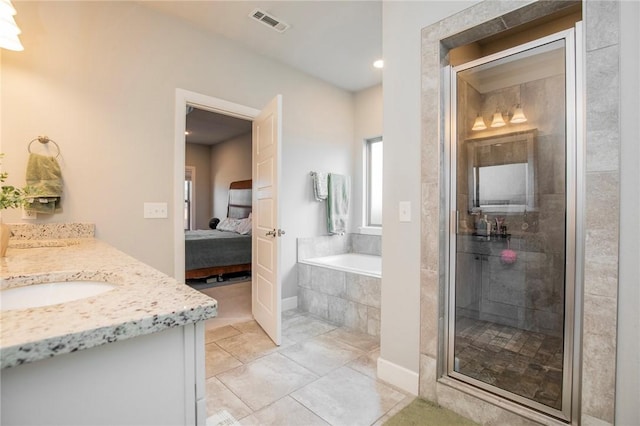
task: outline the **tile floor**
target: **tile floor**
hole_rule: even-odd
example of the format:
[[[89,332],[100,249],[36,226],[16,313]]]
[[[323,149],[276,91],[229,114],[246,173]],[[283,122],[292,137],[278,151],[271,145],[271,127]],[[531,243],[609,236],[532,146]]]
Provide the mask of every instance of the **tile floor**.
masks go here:
[[[563,355],[562,338],[483,321],[461,317],[457,322],[455,348],[456,356],[459,360],[459,372],[469,376],[557,409],[561,408]]]
[[[208,425],[227,424],[229,415],[241,425],[379,425],[412,401],[414,397],[376,379],[376,364],[379,353],[379,341],[374,337],[334,325],[304,312],[295,310],[282,312],[282,346],[276,347],[254,320],[238,322],[225,320],[206,324],[206,373]],[[237,291],[231,286],[224,286],[221,294]],[[239,309],[231,318],[238,318]],[[225,303],[219,300],[221,309]]]

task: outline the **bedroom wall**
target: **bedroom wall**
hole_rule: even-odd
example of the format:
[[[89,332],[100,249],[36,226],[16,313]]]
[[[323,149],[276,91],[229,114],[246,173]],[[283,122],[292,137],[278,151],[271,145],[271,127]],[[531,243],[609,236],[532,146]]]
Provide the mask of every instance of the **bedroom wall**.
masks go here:
[[[211,163],[210,159],[211,153],[211,147],[205,145],[186,143],[185,160],[185,165],[195,167],[195,218],[194,223],[195,229],[209,229],[208,223],[212,215],[211,174]]]
[[[231,182],[242,180],[247,180],[252,178],[252,147],[251,132],[241,136],[216,144],[211,147],[211,153],[210,162],[211,174],[210,185],[213,196],[213,216],[222,219],[227,217],[228,200],[229,186]]]
[[[27,143],[39,134],[47,134],[58,142],[62,151],[61,161],[65,182],[64,212],[38,221],[49,222],[87,221],[96,223],[96,237],[168,274],[173,274],[174,245],[172,219],[143,219],[143,202],[148,201],[166,201],[172,213],[175,89],[180,88],[260,109],[279,93],[283,95],[283,121],[281,226],[287,233],[281,240],[281,270],[283,277],[283,297],[296,296],[296,237],[326,234],[323,212],[312,199],[309,171],[330,168],[338,172],[352,174],[353,120],[353,98],[352,94],[181,21],[148,8],[141,2],[15,2],[24,52],[3,51],[1,59],[1,150],[7,154],[2,167],[10,173],[9,184],[22,184],[27,157]],[[3,211],[3,221],[21,222],[19,211]]]

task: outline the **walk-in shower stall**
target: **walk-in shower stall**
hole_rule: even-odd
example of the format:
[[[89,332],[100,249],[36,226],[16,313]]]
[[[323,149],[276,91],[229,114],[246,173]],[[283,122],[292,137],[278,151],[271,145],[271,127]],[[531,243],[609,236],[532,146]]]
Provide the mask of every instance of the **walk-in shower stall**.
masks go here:
[[[574,358],[576,271],[577,208],[579,204],[576,124],[579,119],[577,111],[575,39],[576,29],[571,29],[447,69],[450,90],[449,121],[449,201],[450,209],[447,376],[561,419],[569,420],[571,416]]]

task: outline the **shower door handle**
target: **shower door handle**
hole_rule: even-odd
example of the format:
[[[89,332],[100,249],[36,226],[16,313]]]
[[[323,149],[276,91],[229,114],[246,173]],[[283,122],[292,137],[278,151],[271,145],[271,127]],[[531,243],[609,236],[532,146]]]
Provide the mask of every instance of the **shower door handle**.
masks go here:
[[[454,221],[455,221],[455,227],[454,229],[456,236],[459,232],[459,212],[457,209],[456,211],[452,211],[451,220]]]

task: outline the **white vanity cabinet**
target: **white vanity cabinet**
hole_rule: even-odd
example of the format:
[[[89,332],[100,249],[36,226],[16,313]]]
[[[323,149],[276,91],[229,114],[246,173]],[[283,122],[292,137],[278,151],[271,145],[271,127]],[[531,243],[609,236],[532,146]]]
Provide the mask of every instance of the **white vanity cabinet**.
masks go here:
[[[37,239],[24,240],[32,245],[25,249],[10,248],[0,271],[0,291],[52,282],[107,282],[113,287],[106,292],[60,303],[36,303],[30,307],[0,309],[0,425],[136,425],[206,425],[204,345],[204,321],[217,316],[217,301],[96,239],[66,234],[50,246]],[[34,225],[33,234],[50,235],[59,231],[55,224]],[[44,297],[42,291],[29,297]],[[72,230],[82,228],[82,224],[74,224]]]
[[[198,322],[66,354],[57,356],[2,370],[1,425],[194,425],[204,425],[206,421],[204,354],[204,326],[202,322]]]

